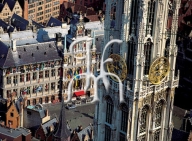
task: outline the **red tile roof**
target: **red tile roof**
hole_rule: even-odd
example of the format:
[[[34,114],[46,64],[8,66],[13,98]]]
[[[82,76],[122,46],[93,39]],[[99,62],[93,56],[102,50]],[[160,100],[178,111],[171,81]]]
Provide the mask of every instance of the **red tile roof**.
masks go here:
[[[86,15],[95,15],[96,13],[93,9],[89,8],[88,8],[85,6],[80,5],[69,2],[63,2],[63,4],[65,8],[66,9],[71,8],[71,9],[73,13],[77,13],[82,12],[82,14],[86,13]]]
[[[99,21],[99,15],[89,15],[91,16],[86,16],[87,19],[90,19],[88,20],[93,22],[94,21]]]

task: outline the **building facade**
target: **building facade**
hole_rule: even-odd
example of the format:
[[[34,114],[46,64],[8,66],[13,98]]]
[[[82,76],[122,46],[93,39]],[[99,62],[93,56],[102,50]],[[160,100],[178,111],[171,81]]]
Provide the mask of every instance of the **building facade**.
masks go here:
[[[104,45],[105,45],[112,39],[119,39],[123,41],[120,45],[115,43],[114,43],[107,48],[105,53],[104,58],[110,58],[109,55],[115,56],[113,65],[107,64],[108,68],[107,71],[114,73],[118,75],[124,87],[120,90],[119,85],[120,82],[109,76],[108,81],[110,84],[110,88],[106,92],[106,81],[100,82],[98,87],[98,93],[100,101],[96,106],[94,122],[94,141],[101,141],[166,141],[171,140],[173,127],[172,120],[172,113],[175,88],[178,87],[179,75],[175,69],[176,58],[177,54],[176,37],[178,22],[178,10],[180,6],[180,0],[174,0],[170,1],[164,0],[159,1],[153,0],[132,0],[116,1],[106,0],[105,22]],[[169,37],[166,28],[167,28],[168,14],[172,13],[172,22],[171,31]],[[121,102],[119,96],[122,89],[123,91],[124,102]],[[123,69],[127,69],[126,75],[122,75],[122,73],[115,69],[124,70]],[[120,61],[117,61],[118,56],[120,56]],[[170,40],[169,44],[166,44],[167,40]]]
[[[16,46],[16,40],[12,40],[12,45],[9,49],[6,45],[2,43],[1,50],[4,55],[2,59],[1,66],[1,96],[6,99],[11,98],[11,93],[14,92],[16,93],[16,100],[19,96],[23,96],[25,100],[25,106],[30,105],[35,105],[38,103],[42,104],[43,103],[48,103],[58,98],[58,80],[60,76],[61,59],[58,54],[55,42],[50,42],[34,44],[27,45],[21,46]]]
[[[1,125],[3,125],[9,127],[13,129],[15,129],[21,126],[20,123],[20,116],[15,104],[13,100],[11,100],[15,98],[14,97],[15,93],[12,93],[12,98],[10,99],[6,99],[0,98],[1,102],[0,103],[1,110],[0,115]]]
[[[43,0],[39,1],[33,0],[19,0],[23,2],[21,3],[24,3],[24,8],[23,17],[28,20],[29,19],[31,19],[37,22],[38,23],[42,23],[42,24],[47,22],[51,16],[57,18],[59,16],[60,6],[60,0],[56,0],[52,1],[53,0]]]
[[[22,9],[18,1],[12,0],[2,0],[4,1],[0,4],[1,6],[0,11],[0,15],[1,19],[7,22],[8,22],[10,17],[13,17],[11,16],[15,13],[20,16],[22,17],[23,10]]]

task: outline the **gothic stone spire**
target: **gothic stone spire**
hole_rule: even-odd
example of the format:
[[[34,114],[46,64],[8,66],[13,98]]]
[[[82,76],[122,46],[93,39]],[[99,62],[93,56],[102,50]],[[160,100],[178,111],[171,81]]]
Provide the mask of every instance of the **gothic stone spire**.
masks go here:
[[[67,127],[67,123],[65,117],[65,109],[63,97],[61,99],[62,101],[60,114],[58,126],[56,131],[54,135],[54,140],[59,141],[70,141],[70,132]]]

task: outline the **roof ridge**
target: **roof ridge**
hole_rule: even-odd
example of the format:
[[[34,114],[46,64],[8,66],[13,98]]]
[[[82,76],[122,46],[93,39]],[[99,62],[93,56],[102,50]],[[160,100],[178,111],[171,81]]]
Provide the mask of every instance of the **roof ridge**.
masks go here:
[[[8,55],[11,51],[10,52],[10,48],[8,48],[7,54],[3,65],[2,66],[3,68],[7,60]]]

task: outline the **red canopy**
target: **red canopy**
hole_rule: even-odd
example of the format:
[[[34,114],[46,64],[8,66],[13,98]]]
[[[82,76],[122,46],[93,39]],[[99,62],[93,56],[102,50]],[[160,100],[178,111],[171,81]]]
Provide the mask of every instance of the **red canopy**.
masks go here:
[[[74,94],[76,97],[80,96],[85,95],[85,91],[81,90],[82,91],[78,91],[74,92]]]

